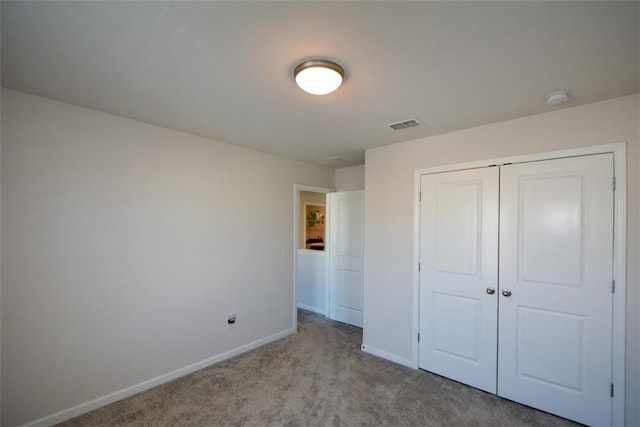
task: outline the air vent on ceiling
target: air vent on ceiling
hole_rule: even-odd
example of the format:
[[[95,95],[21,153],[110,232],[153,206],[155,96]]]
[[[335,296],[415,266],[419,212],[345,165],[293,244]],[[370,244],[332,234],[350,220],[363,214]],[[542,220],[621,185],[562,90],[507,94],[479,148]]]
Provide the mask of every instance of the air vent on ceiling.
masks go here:
[[[423,123],[420,122],[416,119],[409,119],[409,120],[393,123],[386,125],[389,127],[393,129],[394,130],[400,130],[413,127],[419,126]]]

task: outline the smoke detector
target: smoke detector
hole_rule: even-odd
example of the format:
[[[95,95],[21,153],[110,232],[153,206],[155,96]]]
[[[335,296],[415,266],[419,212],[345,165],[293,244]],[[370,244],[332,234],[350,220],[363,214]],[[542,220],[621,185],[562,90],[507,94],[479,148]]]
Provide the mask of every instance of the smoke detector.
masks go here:
[[[344,158],[339,155],[335,155],[328,158],[327,160],[331,161],[335,161],[347,163],[352,163],[352,161]]]
[[[570,95],[569,91],[563,91],[558,91],[550,93],[546,96],[545,101],[547,105],[553,106],[562,104],[568,102],[570,99]]]

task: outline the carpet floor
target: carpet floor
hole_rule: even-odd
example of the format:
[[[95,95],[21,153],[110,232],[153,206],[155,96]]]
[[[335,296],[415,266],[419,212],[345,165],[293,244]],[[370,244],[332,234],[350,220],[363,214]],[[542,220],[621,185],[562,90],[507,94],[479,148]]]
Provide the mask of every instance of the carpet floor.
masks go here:
[[[574,423],[498,397],[427,372],[407,368],[361,352],[362,330],[329,320],[320,315],[300,310],[297,334],[278,341],[67,421],[62,426],[357,426],[568,426]]]

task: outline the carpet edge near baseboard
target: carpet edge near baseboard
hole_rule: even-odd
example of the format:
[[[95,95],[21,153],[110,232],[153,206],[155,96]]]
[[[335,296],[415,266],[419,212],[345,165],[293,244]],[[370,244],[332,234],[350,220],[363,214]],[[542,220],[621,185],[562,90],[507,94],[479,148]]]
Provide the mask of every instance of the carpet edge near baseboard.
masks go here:
[[[418,369],[418,365],[416,361],[398,356],[380,349],[373,347],[369,345],[364,344],[360,347],[362,351],[371,355],[382,358],[401,365],[414,369]]]
[[[301,309],[313,312],[319,314],[324,315],[322,316],[328,317],[326,312],[327,311],[321,308],[308,305],[300,303],[297,303],[296,308]]]
[[[43,417],[27,423],[22,426],[26,427],[46,427],[54,425],[115,402],[176,379],[249,351],[250,351],[293,334],[296,332],[296,328],[290,328],[285,330],[271,335],[203,360],[169,372],[142,382],[108,394],[74,406]]]

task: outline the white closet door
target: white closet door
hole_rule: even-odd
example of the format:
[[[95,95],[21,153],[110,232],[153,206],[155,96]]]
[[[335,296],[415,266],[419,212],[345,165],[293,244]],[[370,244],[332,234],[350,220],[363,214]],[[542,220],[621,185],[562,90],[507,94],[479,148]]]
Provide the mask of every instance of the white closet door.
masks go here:
[[[611,421],[611,401],[610,394],[611,372],[613,202],[613,156],[605,154],[503,166],[501,170],[499,353],[498,395],[589,425],[608,425]]]
[[[364,191],[328,193],[329,215],[329,231],[328,242],[330,293],[330,318],[359,327],[363,326],[363,264],[364,208]]]
[[[498,210],[498,167],[424,175],[421,179],[420,290],[420,326],[419,367],[492,393],[496,393],[497,311]]]

